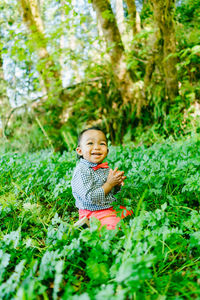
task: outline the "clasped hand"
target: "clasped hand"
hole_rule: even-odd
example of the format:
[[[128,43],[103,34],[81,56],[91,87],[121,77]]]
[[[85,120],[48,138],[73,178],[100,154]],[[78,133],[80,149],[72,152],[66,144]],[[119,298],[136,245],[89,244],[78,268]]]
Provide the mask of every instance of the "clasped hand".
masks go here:
[[[126,176],[124,176],[124,171],[118,171],[118,170],[117,166],[114,170],[110,169],[109,172],[107,179],[107,184],[108,182],[111,186],[115,187],[113,186],[120,185],[124,185],[124,181],[126,178]]]

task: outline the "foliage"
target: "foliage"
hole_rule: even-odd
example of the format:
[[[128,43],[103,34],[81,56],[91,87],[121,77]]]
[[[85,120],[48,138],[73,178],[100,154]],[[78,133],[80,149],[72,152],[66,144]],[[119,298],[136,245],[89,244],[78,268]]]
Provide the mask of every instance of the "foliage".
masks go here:
[[[110,231],[103,228],[99,231],[99,224],[97,220],[92,220],[90,229],[74,229],[73,224],[77,218],[77,214],[71,192],[70,182],[73,169],[76,163],[75,152],[59,154],[48,151],[42,151],[31,154],[27,153],[2,153],[0,163],[0,201],[1,205],[0,218],[1,223],[0,256],[0,299],[88,299],[156,299],[160,298],[183,299],[200,298],[199,277],[199,250],[200,216],[199,218],[200,180],[200,142],[198,134],[178,141],[168,140],[155,144],[149,148],[144,146],[136,147],[132,144],[124,146],[110,147],[108,159],[110,166],[117,166],[125,171],[127,178],[125,185],[118,196],[119,202],[134,210],[134,217],[120,222],[120,230]]]
[[[192,27],[199,26],[199,19],[200,15],[199,6],[198,0],[193,1],[189,0],[183,0],[178,6],[177,4],[176,13],[177,17],[179,21],[180,22],[187,25],[187,26],[191,28]]]
[[[0,11],[0,21],[2,25],[0,35],[0,55],[3,63],[2,86],[2,91],[6,91],[12,107],[27,104],[27,109],[16,110],[13,114],[18,115],[9,119],[5,133],[14,150],[22,150],[21,144],[27,144],[26,150],[33,151],[49,147],[49,138],[54,147],[60,150],[73,148],[77,134],[82,128],[93,123],[101,124],[110,134],[111,141],[118,145],[124,139],[137,140],[139,135],[137,133],[142,131],[145,135],[154,131],[156,136],[167,137],[173,133],[177,136],[184,118],[184,112],[197,101],[199,101],[199,30],[199,1],[186,0],[177,2],[175,14],[176,32],[176,51],[179,86],[179,94],[168,111],[166,102],[163,98],[164,81],[152,84],[155,78],[151,77],[151,81],[147,88],[150,96],[154,95],[149,103],[144,96],[144,81],[147,70],[147,62],[151,54],[155,38],[154,34],[155,30],[154,13],[149,1],[136,1],[142,24],[142,30],[132,38],[128,37],[128,46],[125,53],[127,68],[135,85],[142,93],[140,97],[125,105],[122,100],[122,96],[116,83],[112,65],[108,57],[110,49],[106,47],[104,38],[98,33],[98,26],[90,3],[86,1],[81,3],[74,1],[70,2],[44,1],[40,4],[40,16],[44,29],[40,35],[42,39],[24,25],[22,15],[22,9],[17,1],[11,0],[1,2]],[[41,60],[40,54],[44,46],[49,54]],[[27,114],[31,114],[30,122],[26,122]],[[37,117],[45,132],[38,126]],[[31,136],[29,140],[21,138],[22,134],[27,137]],[[125,14],[125,23],[130,17]],[[45,78],[50,81],[45,84]],[[38,100],[32,105],[34,99]],[[17,116],[21,114],[21,119]]]

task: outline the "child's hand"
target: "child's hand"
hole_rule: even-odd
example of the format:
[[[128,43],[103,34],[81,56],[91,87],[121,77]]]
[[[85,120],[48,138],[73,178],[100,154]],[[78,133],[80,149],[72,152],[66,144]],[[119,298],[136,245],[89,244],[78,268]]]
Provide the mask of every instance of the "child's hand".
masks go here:
[[[124,180],[128,177],[126,176],[122,176],[121,178],[122,180],[120,184],[118,185],[124,186]],[[117,171],[120,172],[122,171]]]
[[[113,186],[119,185],[123,185],[126,178],[126,176],[124,176],[124,171],[118,171],[118,168],[113,169],[115,170],[110,169],[109,172],[107,179],[107,180],[102,187],[106,195],[115,187]]]
[[[117,185],[123,185],[124,182],[123,181],[125,180],[126,176],[124,176],[124,171],[118,171],[118,170],[117,166],[114,170],[110,169],[107,180],[107,183],[111,185],[113,187]]]

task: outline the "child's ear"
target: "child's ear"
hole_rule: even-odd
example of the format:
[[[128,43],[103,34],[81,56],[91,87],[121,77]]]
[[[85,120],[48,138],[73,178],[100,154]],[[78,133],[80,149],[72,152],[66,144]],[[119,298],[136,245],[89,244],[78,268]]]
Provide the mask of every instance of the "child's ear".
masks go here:
[[[77,154],[80,156],[82,156],[82,150],[80,146],[79,145],[76,149]]]

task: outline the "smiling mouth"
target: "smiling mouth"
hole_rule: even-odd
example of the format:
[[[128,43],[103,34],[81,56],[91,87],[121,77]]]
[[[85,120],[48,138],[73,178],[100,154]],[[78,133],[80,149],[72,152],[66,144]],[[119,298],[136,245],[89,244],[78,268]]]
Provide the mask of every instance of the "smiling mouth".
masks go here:
[[[92,153],[93,156],[101,156],[101,153]]]

